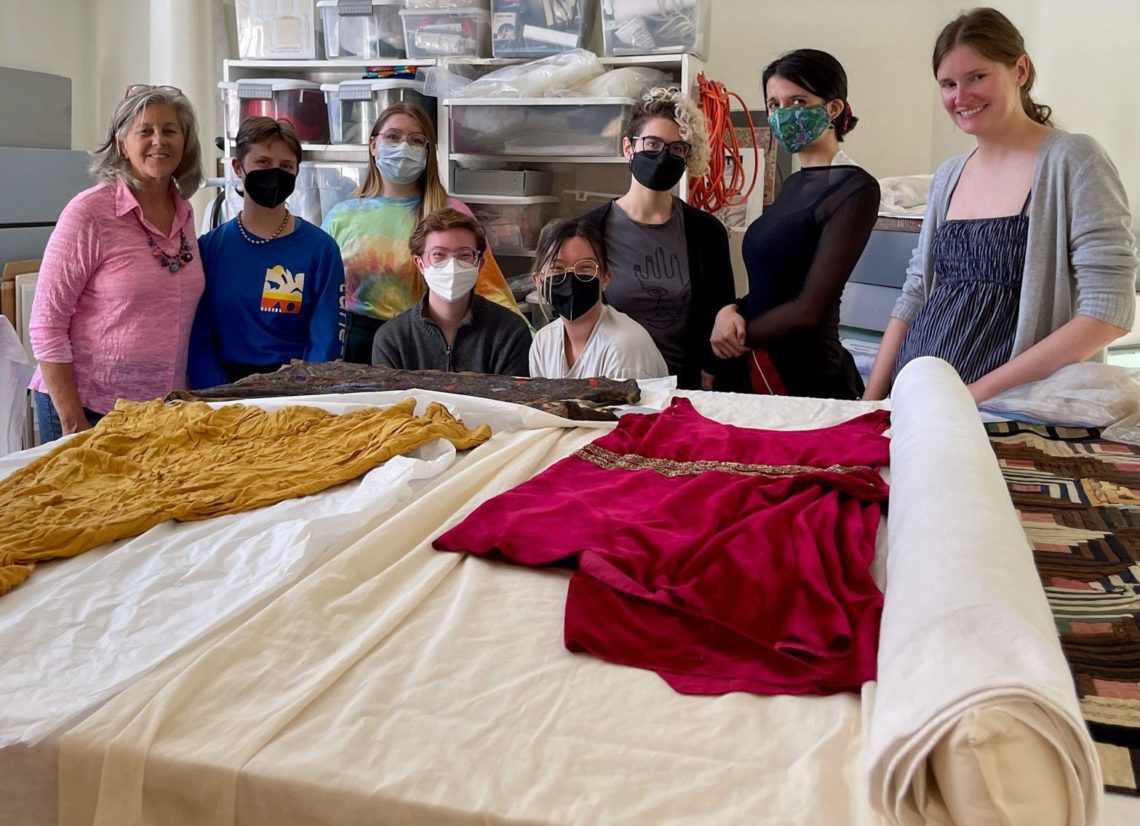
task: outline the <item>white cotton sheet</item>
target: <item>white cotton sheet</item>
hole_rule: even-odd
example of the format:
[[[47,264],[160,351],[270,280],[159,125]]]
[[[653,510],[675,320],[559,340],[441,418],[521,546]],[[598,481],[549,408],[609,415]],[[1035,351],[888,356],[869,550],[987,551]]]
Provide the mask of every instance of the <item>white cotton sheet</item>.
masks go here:
[[[439,441],[409,456],[394,458],[357,481],[308,497],[292,499],[255,511],[191,523],[166,522],[136,538],[113,543],[68,560],[41,564],[30,580],[0,601],[0,750],[12,744],[34,744],[93,708],[175,651],[268,598],[413,499],[422,481],[443,474],[457,459],[452,446]],[[577,424],[540,411],[496,401],[417,391],[419,413],[432,401],[442,402],[471,427],[487,423],[498,433],[537,427],[570,426]],[[301,403],[340,413],[368,406],[386,406],[408,397],[407,391],[257,400],[256,404],[268,410]],[[0,460],[0,479],[52,448],[45,446]],[[647,384],[645,402],[661,407],[672,384],[666,380]],[[586,423],[594,428],[609,429],[612,423]]]
[[[56,772],[59,733],[160,663],[257,608],[419,494],[427,482],[457,464],[454,448],[440,441],[408,457],[397,457],[359,480],[311,497],[289,500],[264,509],[190,524],[165,523],[138,537],[93,550],[69,560],[40,564],[33,578],[0,600],[0,753],[0,824],[48,824],[56,822]],[[342,413],[368,406],[386,406],[413,395],[420,413],[430,401],[440,401],[470,425],[489,424],[496,433],[536,427],[566,427],[580,424],[518,405],[449,394],[418,391],[266,399],[251,402],[269,410],[300,403]],[[663,407],[675,382],[665,379],[642,383],[642,405]],[[54,444],[0,458],[0,479],[54,448]],[[589,423],[587,427],[609,429],[611,423]]]
[[[1102,796],[1101,775],[1093,746],[1081,717],[1070,675],[1028,546],[972,400],[949,364],[933,358],[915,360],[900,373],[893,394],[887,587],[880,643],[878,684],[871,716],[867,757],[875,806],[893,823],[917,826],[926,822],[969,824],[1028,823],[1095,824]]]
[[[284,826],[318,823],[760,823],[789,826],[815,822],[878,826],[887,821],[874,809],[939,795],[927,782],[922,754],[946,720],[958,720],[927,668],[987,660],[974,638],[933,658],[920,644],[903,638],[899,656],[880,670],[888,685],[866,684],[862,694],[825,697],[688,697],[674,693],[656,675],[566,653],[561,641],[566,575],[433,552],[429,541],[492,494],[510,488],[605,431],[595,428],[513,430],[462,456],[443,473],[412,482],[415,497],[399,510],[387,510],[310,567],[306,575],[188,643],[169,647],[161,662],[125,681],[104,703],[35,747],[0,748],[0,772],[29,793],[13,801],[0,781],[0,823],[33,823],[31,794],[55,787],[47,776],[58,765],[61,824],[197,823]],[[909,447],[911,497],[891,496],[891,525],[907,512],[917,520],[894,546],[924,552],[941,535],[943,486],[980,454],[952,447],[964,434],[976,440],[979,431],[957,426],[964,411],[939,402],[949,378],[912,384],[926,414],[904,416],[918,444]],[[879,405],[686,392],[703,414],[740,426],[787,428],[828,427]],[[888,605],[909,591],[909,605],[941,618],[938,600],[960,597],[929,558],[893,553]],[[547,425],[539,412],[438,393],[472,424],[495,421],[505,428]],[[338,413],[366,401],[386,404],[403,393],[305,398]],[[1140,800],[1112,797],[1102,826],[1133,826]],[[1045,684],[1045,693],[1083,733],[1070,688]],[[979,524],[988,523],[1003,487],[969,514]],[[887,531],[880,531],[874,570],[883,583]],[[976,586],[986,609],[997,587],[985,580]],[[967,692],[968,702],[986,711],[985,694]],[[42,669],[50,677],[57,652],[48,650]],[[1024,546],[1017,529],[996,538]],[[67,602],[77,590],[61,584],[57,600]],[[952,695],[958,675],[938,676]],[[931,762],[955,757],[942,748]],[[258,402],[266,406],[298,402],[292,399]],[[647,401],[658,408],[666,392]]]
[[[654,674],[567,653],[560,641],[567,579],[562,573],[518,568],[432,551],[429,542],[486,498],[519,483],[598,435],[596,430],[517,431],[480,447],[418,499],[198,655],[177,657],[118,696],[63,738],[60,799],[62,824],[136,824],[166,822],[214,824],[405,823],[626,823],[630,822],[879,824],[870,807],[861,762],[863,717],[859,696],[763,697],[741,694],[707,698],[678,695]],[[795,427],[828,425],[872,409],[872,405],[695,393],[698,410],[737,424]]]

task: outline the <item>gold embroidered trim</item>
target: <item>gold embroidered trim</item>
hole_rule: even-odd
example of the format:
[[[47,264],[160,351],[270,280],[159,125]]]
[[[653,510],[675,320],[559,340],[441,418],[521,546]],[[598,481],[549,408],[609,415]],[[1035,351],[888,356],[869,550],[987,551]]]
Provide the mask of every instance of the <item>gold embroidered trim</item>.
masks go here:
[[[648,457],[636,454],[619,454],[593,444],[589,444],[574,453],[577,457],[590,462],[603,469],[638,470],[651,470],[667,477],[694,475],[711,471],[717,471],[754,476],[758,475],[787,476],[809,473],[848,473],[873,470],[868,466],[853,466],[833,465],[827,466],[754,464],[708,460],[683,461]]]

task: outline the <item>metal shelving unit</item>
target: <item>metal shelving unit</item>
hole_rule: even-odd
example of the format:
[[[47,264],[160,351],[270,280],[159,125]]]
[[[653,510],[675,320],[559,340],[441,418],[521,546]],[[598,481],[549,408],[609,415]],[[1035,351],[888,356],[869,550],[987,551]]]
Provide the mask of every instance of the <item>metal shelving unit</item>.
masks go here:
[[[520,164],[536,165],[553,173],[555,180],[553,191],[580,190],[618,194],[627,191],[629,178],[625,159],[620,156],[583,156],[528,154],[511,155],[497,154],[450,153],[448,105],[441,98],[436,112],[438,129],[437,158],[445,187],[453,193],[454,170],[460,166],[515,168]],[[387,59],[280,60],[254,59],[228,59],[223,61],[223,81],[255,77],[289,77],[329,83],[361,77],[368,67],[397,67],[468,66],[483,74],[499,67],[528,62],[522,58],[448,58],[415,60]],[[689,55],[667,55],[600,57],[606,67],[645,66],[667,72],[683,89],[692,90],[695,86],[696,74],[703,69],[703,61]],[[302,143],[302,150],[314,161],[367,161],[368,145]],[[530,257],[534,250],[496,250],[501,257]],[[226,140],[224,164],[228,168],[233,142]],[[687,196],[686,178],[681,185],[681,197]],[[526,203],[526,197],[519,197],[519,203]],[[566,104],[575,101],[567,97]]]

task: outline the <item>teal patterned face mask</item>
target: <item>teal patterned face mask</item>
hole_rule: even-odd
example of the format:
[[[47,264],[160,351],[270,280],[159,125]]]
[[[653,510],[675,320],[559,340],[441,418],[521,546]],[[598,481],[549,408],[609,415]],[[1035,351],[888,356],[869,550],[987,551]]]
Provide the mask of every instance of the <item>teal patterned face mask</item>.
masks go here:
[[[816,141],[827,129],[831,124],[831,119],[824,105],[818,104],[797,108],[783,108],[775,110],[768,118],[768,122],[779,144],[790,153],[798,153]]]

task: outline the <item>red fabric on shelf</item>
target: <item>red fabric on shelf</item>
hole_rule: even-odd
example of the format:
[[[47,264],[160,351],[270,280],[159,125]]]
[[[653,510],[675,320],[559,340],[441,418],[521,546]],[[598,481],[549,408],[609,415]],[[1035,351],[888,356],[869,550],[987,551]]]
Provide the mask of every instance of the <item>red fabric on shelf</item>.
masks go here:
[[[678,398],[661,414],[623,416],[616,429],[527,482],[484,503],[463,522],[434,541],[438,550],[470,553],[529,565],[576,564],[567,595],[565,630],[566,648],[618,663],[654,670],[680,693],[709,694],[744,691],[760,694],[832,693],[857,688],[874,677],[882,596],[870,573],[881,510],[889,488],[878,472],[889,459],[888,414],[879,410],[828,428],[802,431],[771,431],[727,426],[701,416],[687,399]]]

